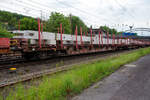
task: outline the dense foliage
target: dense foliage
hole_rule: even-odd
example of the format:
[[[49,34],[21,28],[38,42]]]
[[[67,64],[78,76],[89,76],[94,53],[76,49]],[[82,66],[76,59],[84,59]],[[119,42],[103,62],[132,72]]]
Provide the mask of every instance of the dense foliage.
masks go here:
[[[77,25],[78,30],[78,34],[80,34],[80,27],[82,27],[82,31],[85,32],[89,31],[88,30],[88,28],[80,18],[76,16],[72,16],[71,20],[72,26],[72,33],[74,33],[76,26]]]
[[[77,26],[78,30],[78,34],[80,34],[80,27],[82,27],[82,31],[86,33],[87,33],[88,29],[89,29],[86,25],[79,17],[72,15],[73,16],[69,15],[71,16],[66,16],[60,13],[56,12],[52,12],[48,20],[42,21],[43,25],[43,31],[53,32],[57,33],[58,31],[58,27],[60,32],[60,23],[62,24],[62,28],[63,28],[65,34],[72,34],[70,33],[74,34],[76,26]],[[38,23],[36,18],[34,18],[27,16],[21,15],[16,13],[12,13],[5,11],[0,11],[0,21],[6,29],[11,30],[18,29],[19,25],[20,26],[20,30],[38,30]],[[116,29],[112,29],[106,26],[102,26],[99,28],[105,32],[109,32],[110,34],[114,33],[112,34],[116,34],[118,33]],[[19,23],[21,24],[18,24]]]
[[[109,32],[109,34],[118,34],[117,30],[116,29],[112,29],[106,26],[101,26],[100,29],[106,32]]]
[[[75,16],[71,16],[71,18],[69,17],[67,17],[62,14],[56,12],[52,12],[54,13],[51,13],[51,15],[48,21],[48,27],[49,25],[48,30],[49,31],[54,32],[58,32],[58,28],[60,28],[60,23],[61,23],[64,30],[64,33],[68,34],[72,34],[70,33],[74,34],[76,26],[78,27],[78,34],[80,34],[80,27],[82,27],[83,32],[86,32],[87,31],[87,27],[84,23],[79,17]]]
[[[84,28],[83,29],[83,31],[87,31],[87,27],[84,23],[80,18],[76,16],[72,16],[71,20],[70,17],[66,16],[63,15],[63,14],[55,12],[52,12],[48,20],[44,21],[42,21],[43,25],[43,29],[44,31],[53,32],[58,32],[58,28],[60,28],[60,23],[61,23],[64,30],[64,33],[69,34],[74,33],[76,24],[78,27],[78,34],[80,30],[80,27]],[[12,13],[5,11],[0,11],[0,22],[1,22],[5,25],[8,30],[11,30],[18,29],[19,25],[18,23],[20,23],[20,30],[38,30],[38,24],[37,19],[30,17],[14,13]]]
[[[25,16],[20,14],[7,12],[8,11],[1,11],[0,9],[0,22],[1,22],[7,26],[7,30],[8,29],[10,30],[17,29],[17,25],[19,20],[23,18],[30,18],[32,17]]]
[[[4,27],[3,28],[1,22],[0,25],[0,37],[4,37],[11,38],[13,35],[7,31]]]
[[[58,28],[60,28],[60,22],[62,25],[63,30],[64,28],[64,33],[69,34],[70,34],[71,30],[71,27],[70,22],[68,18],[62,14],[56,12],[52,12],[50,17],[48,21],[48,30],[46,31],[55,32],[55,33],[58,32]]]
[[[38,30],[38,26],[37,28],[38,24],[37,20],[36,20],[32,18],[22,18],[24,19],[20,19],[20,29],[23,30]],[[17,26],[18,26],[18,25],[17,24]]]

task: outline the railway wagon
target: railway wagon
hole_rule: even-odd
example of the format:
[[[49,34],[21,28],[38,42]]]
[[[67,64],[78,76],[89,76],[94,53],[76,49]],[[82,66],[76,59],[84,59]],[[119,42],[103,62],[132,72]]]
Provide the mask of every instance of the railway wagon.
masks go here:
[[[97,52],[111,50],[123,49],[141,47],[146,46],[150,46],[150,42],[139,40],[127,38],[121,38],[113,35],[113,36],[106,34],[98,33],[100,34],[94,35],[91,32],[89,36],[81,35],[83,34],[79,35],[75,34],[75,35],[66,34],[56,33],[46,32],[42,32],[27,30],[24,31],[16,30],[11,32],[16,35],[13,36],[13,38],[0,38],[0,59],[3,59],[5,56],[7,59],[7,56],[18,57],[22,57],[28,59],[35,57],[37,58],[44,59],[48,57],[54,56],[71,55],[75,55],[79,54]]]
[[[22,54],[22,56],[28,59],[33,57],[44,58],[51,56],[66,55],[73,55],[87,53],[104,51],[111,50],[116,50],[122,48],[143,47],[142,46],[150,45],[149,44],[149,42],[141,41],[133,39],[125,38],[120,38],[114,37],[110,35],[106,35],[101,33],[97,35],[93,35],[85,36],[81,34],[82,35],[74,35],[57,33],[45,32],[40,32],[40,33],[37,31],[26,30],[24,31],[16,30],[11,32],[14,34],[17,34],[12,38],[17,41],[16,49]]]
[[[19,45],[19,41],[15,39],[11,38],[0,38],[0,61],[11,60],[9,59],[14,59],[22,57],[22,53],[20,52]]]
[[[9,51],[10,43],[10,39],[8,38],[0,38],[0,56],[3,54],[7,54]]]

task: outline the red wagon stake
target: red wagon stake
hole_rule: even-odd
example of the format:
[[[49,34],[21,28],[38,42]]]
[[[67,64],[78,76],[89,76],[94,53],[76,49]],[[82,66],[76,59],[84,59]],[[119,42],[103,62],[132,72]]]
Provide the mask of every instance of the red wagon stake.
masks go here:
[[[63,50],[63,45],[62,34],[63,34],[62,31],[62,24],[60,24],[60,28],[61,36],[61,47]]]
[[[42,40],[44,47],[45,45],[45,41],[43,40],[42,39],[43,39],[43,23],[41,23],[41,42]]]
[[[99,48],[100,46],[100,29],[99,31]]]
[[[127,46],[128,44],[128,36],[127,38]]]
[[[82,35],[82,27],[80,27],[80,33],[81,37],[80,35],[81,41],[81,46],[83,47]]]
[[[129,42],[131,45],[131,38],[129,38]]]
[[[107,32],[107,46],[109,46],[109,32]]]
[[[128,44],[128,36],[127,38],[127,46]]]
[[[126,38],[126,46],[127,44],[127,36]]]
[[[78,31],[77,33],[78,29],[77,31],[77,25],[75,30],[76,40],[76,49],[78,49],[78,44],[77,35]]]
[[[104,32],[100,31],[101,36],[101,40],[102,46],[103,48],[103,33]]]
[[[115,34],[113,34],[113,46],[115,46]]]
[[[117,34],[117,43],[119,46],[119,36]]]
[[[91,48],[93,48],[93,44],[92,33],[92,29],[90,29],[91,35]]]
[[[39,44],[39,48],[41,48],[41,38],[40,25],[40,19],[38,17],[38,32]]]
[[[126,39],[127,42],[126,45],[128,44],[128,36]]]
[[[121,47],[123,45],[122,42],[123,36],[122,35],[124,34],[121,34]]]

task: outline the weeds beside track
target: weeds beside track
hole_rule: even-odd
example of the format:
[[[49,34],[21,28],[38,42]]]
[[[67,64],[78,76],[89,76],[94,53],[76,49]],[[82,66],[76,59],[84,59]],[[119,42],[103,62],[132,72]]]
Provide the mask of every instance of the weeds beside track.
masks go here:
[[[11,92],[6,98],[6,100],[64,100],[74,95],[79,93],[84,89],[88,87],[94,83],[105,77],[109,75],[116,70],[121,66],[127,63],[132,62],[145,55],[150,53],[150,48],[142,48],[144,49],[140,49],[127,54],[128,53],[122,54],[120,55],[115,57],[111,57],[106,59],[93,62],[89,62],[88,64],[75,65],[78,67],[75,67],[72,69],[65,72],[59,73],[57,73],[50,77],[45,76],[43,79],[43,81],[37,86],[33,86],[27,89],[26,89],[21,85],[18,86],[15,91]]]

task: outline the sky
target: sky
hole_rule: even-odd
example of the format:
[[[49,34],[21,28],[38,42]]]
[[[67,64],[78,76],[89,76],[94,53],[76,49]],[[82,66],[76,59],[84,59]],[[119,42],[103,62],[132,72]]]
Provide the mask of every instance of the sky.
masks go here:
[[[150,0],[0,0],[0,10],[4,10],[18,13],[30,16],[36,17],[40,17],[40,19],[42,15],[42,19],[45,20],[49,17],[50,13],[55,11],[58,12],[62,13],[67,16],[71,13],[72,15],[79,16],[85,23],[88,26],[92,25],[93,28],[97,28],[100,26],[105,25],[116,29],[120,31],[124,31],[130,28],[129,27],[129,26],[140,27],[150,27],[150,12],[149,14],[150,6]]]

